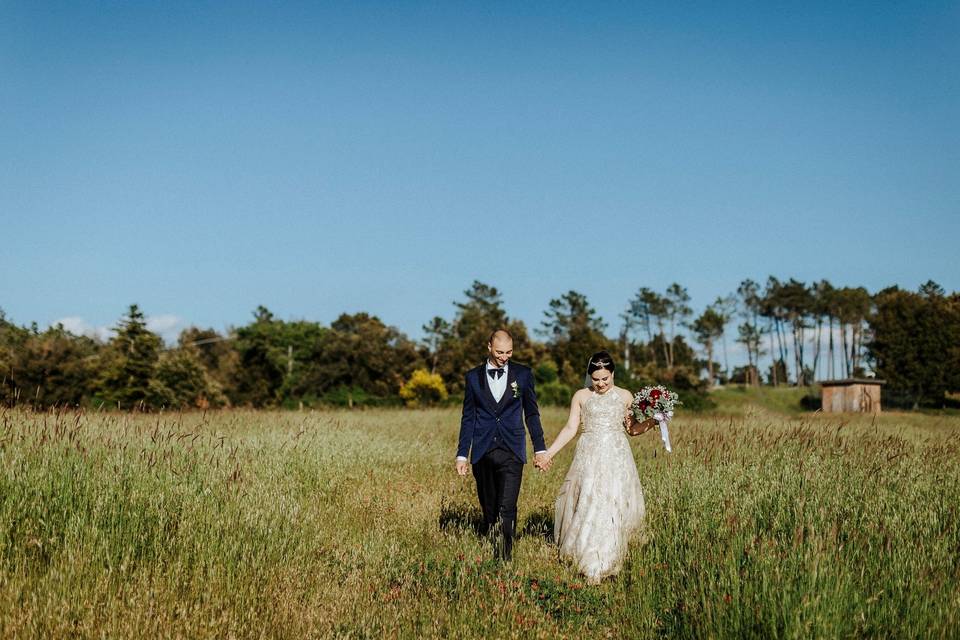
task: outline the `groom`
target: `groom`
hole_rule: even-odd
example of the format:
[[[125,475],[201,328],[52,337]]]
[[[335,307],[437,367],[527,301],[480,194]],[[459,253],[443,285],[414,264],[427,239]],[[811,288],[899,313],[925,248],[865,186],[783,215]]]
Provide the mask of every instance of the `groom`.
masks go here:
[[[497,330],[491,336],[488,343],[488,357],[485,363],[467,372],[456,464],[457,474],[466,476],[469,455],[486,529],[495,533],[495,558],[511,560],[517,513],[517,503],[526,456],[524,422],[534,445],[536,463],[540,464],[546,451],[534,386],[534,379],[530,368],[517,364],[508,364],[513,352],[513,339],[506,330]]]

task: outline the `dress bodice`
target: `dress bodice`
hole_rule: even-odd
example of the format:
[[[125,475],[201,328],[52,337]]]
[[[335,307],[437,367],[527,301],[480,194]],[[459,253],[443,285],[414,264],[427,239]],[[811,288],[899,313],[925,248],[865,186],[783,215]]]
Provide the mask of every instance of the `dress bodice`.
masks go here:
[[[625,406],[619,394],[610,389],[602,394],[591,392],[591,396],[583,403],[583,433],[624,433],[623,420],[625,416]]]

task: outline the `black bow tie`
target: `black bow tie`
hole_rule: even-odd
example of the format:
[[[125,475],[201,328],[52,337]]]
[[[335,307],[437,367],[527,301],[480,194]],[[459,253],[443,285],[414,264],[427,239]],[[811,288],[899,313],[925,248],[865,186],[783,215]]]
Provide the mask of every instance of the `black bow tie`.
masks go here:
[[[504,374],[504,370],[501,368],[492,368],[487,370],[488,373],[492,379],[498,379]]]

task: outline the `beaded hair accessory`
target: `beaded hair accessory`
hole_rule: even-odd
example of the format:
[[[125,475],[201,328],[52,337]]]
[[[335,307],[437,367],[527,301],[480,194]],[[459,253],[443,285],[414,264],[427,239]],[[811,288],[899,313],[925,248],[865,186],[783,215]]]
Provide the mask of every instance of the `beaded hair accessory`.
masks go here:
[[[592,386],[593,383],[591,378],[590,369],[591,367],[595,367],[598,369],[604,369],[609,370],[609,368],[612,364],[612,359],[601,358],[596,361],[590,360],[589,359],[587,371],[584,378],[584,387],[588,388]]]

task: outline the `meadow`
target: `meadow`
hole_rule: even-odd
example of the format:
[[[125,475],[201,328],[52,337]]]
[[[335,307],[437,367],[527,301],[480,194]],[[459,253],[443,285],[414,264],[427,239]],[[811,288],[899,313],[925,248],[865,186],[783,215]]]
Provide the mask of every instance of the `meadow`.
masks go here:
[[[478,511],[472,477],[461,479],[452,470],[459,411],[453,409],[304,412],[228,411],[214,413],[144,414],[3,411],[0,417],[0,637],[274,638],[279,637],[758,638],[863,637],[948,638],[960,635],[960,417],[893,412],[879,416],[830,416],[780,411],[778,401],[727,391],[712,415],[682,414],[673,422],[674,454],[666,455],[655,432],[632,440],[648,508],[645,538],[635,542],[622,575],[591,588],[556,555],[552,542],[552,502],[574,452],[569,446],[546,475],[527,467],[520,502],[520,534],[512,564],[495,564],[488,544],[475,533]],[[566,412],[549,408],[543,413],[549,441],[560,428]]]

